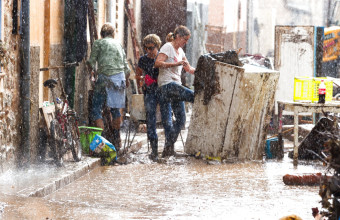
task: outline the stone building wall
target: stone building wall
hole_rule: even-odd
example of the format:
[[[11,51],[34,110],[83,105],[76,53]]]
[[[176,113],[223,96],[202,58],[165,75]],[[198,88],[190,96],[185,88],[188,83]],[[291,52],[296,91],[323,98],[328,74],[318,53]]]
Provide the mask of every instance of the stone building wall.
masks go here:
[[[2,17],[4,25],[2,35],[2,39],[8,50],[6,54],[10,59],[6,66],[2,67],[2,72],[0,78],[0,173],[15,165],[16,157],[16,151],[18,147],[20,139],[19,136],[19,118],[20,114],[19,97],[19,64],[18,60],[19,48],[19,36],[12,34],[12,1],[6,0],[2,2],[3,12]]]

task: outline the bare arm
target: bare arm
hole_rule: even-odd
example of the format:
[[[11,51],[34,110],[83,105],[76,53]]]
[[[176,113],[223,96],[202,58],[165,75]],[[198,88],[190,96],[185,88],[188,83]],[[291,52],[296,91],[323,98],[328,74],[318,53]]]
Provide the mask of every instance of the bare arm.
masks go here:
[[[191,66],[185,56],[183,59],[184,62],[183,67],[185,71],[191,74],[194,74],[195,70],[196,69]]]
[[[96,74],[94,70],[89,62],[85,63],[87,64],[87,67],[90,74],[90,79],[91,81],[95,81],[95,74]]]
[[[136,72],[136,77],[137,85],[139,93],[143,93],[140,91],[142,91],[141,89],[143,85],[143,70],[139,67],[137,65]]]
[[[154,65],[155,68],[167,68],[183,65],[184,63],[184,61],[174,62],[176,63],[169,63],[164,61],[168,59],[168,56],[162,53],[160,53],[157,57],[157,58]]]

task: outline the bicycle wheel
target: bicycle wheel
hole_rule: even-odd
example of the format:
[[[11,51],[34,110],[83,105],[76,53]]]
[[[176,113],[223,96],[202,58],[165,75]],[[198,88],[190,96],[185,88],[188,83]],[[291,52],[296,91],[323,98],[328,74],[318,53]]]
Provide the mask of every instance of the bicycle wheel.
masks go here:
[[[65,144],[62,137],[63,137],[62,129],[61,129],[60,125],[56,119],[53,119],[50,124],[50,139],[49,143],[53,156],[52,154],[55,163],[56,163],[57,166],[61,166],[63,165],[63,161],[61,149],[65,146],[62,146]]]
[[[80,141],[79,132],[79,130],[77,124],[74,120],[70,120],[67,128],[70,135],[70,146],[74,160],[77,162],[81,160],[82,154],[82,149]]]

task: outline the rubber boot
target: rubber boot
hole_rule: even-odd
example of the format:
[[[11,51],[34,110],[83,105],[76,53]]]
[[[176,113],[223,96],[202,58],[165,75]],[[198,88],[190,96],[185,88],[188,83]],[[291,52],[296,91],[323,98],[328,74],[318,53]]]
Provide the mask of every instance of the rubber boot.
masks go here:
[[[153,139],[149,141],[151,142],[150,143],[152,150],[151,155],[150,153],[149,157],[152,161],[157,162],[158,160],[158,139]]]
[[[162,157],[164,158],[165,157],[174,156],[175,152],[174,154],[174,144],[170,143],[165,143],[164,149],[162,153]]]
[[[121,140],[120,133],[120,129],[113,129],[113,143],[112,143],[115,147],[117,152],[119,152],[119,151],[121,148]]]
[[[176,153],[174,149],[174,144],[171,144],[170,147],[170,153],[169,151],[170,156],[176,156]]]

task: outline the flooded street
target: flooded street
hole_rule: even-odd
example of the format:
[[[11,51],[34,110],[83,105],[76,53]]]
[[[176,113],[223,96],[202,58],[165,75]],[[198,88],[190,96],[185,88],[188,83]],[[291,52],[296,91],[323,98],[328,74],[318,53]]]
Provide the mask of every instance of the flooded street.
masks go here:
[[[318,187],[302,186],[285,186],[281,177],[286,174],[313,173],[324,170],[320,165],[300,165],[295,169],[286,154],[285,159],[281,161],[251,162],[227,164],[211,163],[193,158],[170,158],[166,164],[152,163],[148,161],[119,166],[99,167],[73,183],[50,195],[43,198],[19,198],[15,196],[0,196],[0,218],[5,219],[143,219],[276,219],[293,213],[304,219],[312,219],[311,208],[316,206],[320,207],[319,203]],[[146,157],[145,153],[136,156]]]
[[[340,199],[336,202],[340,192],[340,0],[236,0],[86,0],[58,1],[0,0],[0,220],[65,220],[73,219],[90,220],[132,219],[189,220],[276,220],[293,214],[305,220],[313,219],[312,208],[317,207],[322,215],[319,186],[291,186],[283,184],[284,175],[307,175],[325,172],[326,167],[319,161],[299,161],[296,167],[288,156],[294,142],[296,147],[294,157],[320,154],[335,174],[327,181],[325,176],[321,191],[323,206],[328,208],[330,219],[340,219]],[[312,128],[322,116],[332,119],[317,129]],[[172,155],[175,140],[176,157],[160,158],[161,154]],[[274,157],[282,160],[263,158],[265,150]],[[167,132],[167,147],[165,152],[164,127]],[[331,208],[327,202],[330,194],[334,202]],[[81,147],[86,155],[80,159]],[[311,134],[309,140],[303,138],[307,133]],[[112,146],[96,133],[111,142]],[[281,139],[285,137],[283,149]]]
[[[29,179],[29,175],[39,175],[32,172],[15,172],[0,176],[0,180],[7,180],[9,184],[0,184],[1,191],[4,195],[0,194],[0,219],[161,219],[208,219],[273,220],[292,214],[298,215],[303,219],[313,219],[311,208],[320,206],[319,186],[286,186],[281,179],[286,174],[305,174],[323,172],[325,168],[317,160],[308,164],[300,161],[298,166],[294,168],[292,160],[286,152],[283,161],[270,160],[227,163],[198,159],[185,155],[183,144],[187,137],[187,128],[182,132],[175,145],[176,152],[179,156],[169,158],[158,163],[151,162],[148,157],[148,148],[146,144],[135,154],[130,154],[129,165],[103,166],[96,168],[74,182],[42,198],[19,196],[13,192],[25,185],[25,178]],[[54,169],[45,168],[40,170],[42,178],[49,178],[48,174],[54,173]],[[159,152],[162,152],[164,144],[164,135],[159,135]],[[285,151],[292,148],[292,143],[285,139]],[[16,175],[16,179],[7,177]],[[5,189],[6,186],[14,189]]]

